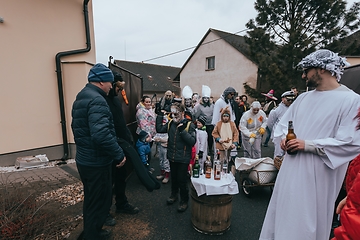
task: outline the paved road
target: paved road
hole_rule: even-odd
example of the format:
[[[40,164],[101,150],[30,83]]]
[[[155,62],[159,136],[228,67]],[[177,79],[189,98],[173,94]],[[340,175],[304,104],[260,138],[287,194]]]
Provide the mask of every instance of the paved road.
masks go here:
[[[170,184],[162,184],[161,189],[149,193],[143,187],[135,174],[132,174],[128,182],[127,194],[129,201],[140,208],[141,212],[136,216],[145,222],[150,222],[150,227],[154,230],[149,237],[149,239],[207,239],[211,238],[222,239],[235,239],[254,240],[259,238],[262,224],[271,195],[270,187],[262,188],[258,188],[250,198],[247,197],[241,192],[233,197],[232,206],[232,222],[229,230],[220,236],[211,236],[200,233],[194,230],[191,221],[191,207],[184,213],[179,213],[176,211],[177,205],[171,206],[166,206],[166,200],[171,191]],[[271,143],[268,148],[263,148],[263,152],[262,156],[272,156],[274,148]],[[155,174],[158,173],[158,159],[154,158],[152,164],[156,170]],[[239,174],[238,172],[235,179],[239,180]]]
[[[166,206],[166,199],[170,194],[171,188],[170,184],[162,184],[160,189],[149,193],[141,184],[135,173],[129,176],[127,187],[127,195],[130,203],[140,208],[140,213],[130,217],[138,219],[142,223],[149,224],[150,232],[145,239],[206,239],[210,238],[223,239],[236,239],[253,240],[258,239],[268,203],[271,196],[270,187],[257,189],[250,199],[241,192],[233,197],[232,204],[232,222],[229,230],[220,236],[211,236],[200,233],[194,230],[191,221],[191,207],[184,213],[177,213],[177,204],[170,206]],[[43,191],[55,190],[65,185],[72,184],[79,181],[75,163],[48,168],[27,170],[22,172],[2,173],[0,190],[4,183],[11,184],[16,190],[25,187],[30,190],[41,187]],[[273,156],[273,146],[271,143],[268,148],[262,148],[262,156]],[[159,173],[159,162],[158,158],[153,158],[151,165],[156,169],[155,175]],[[123,221],[130,220],[130,218],[118,216],[118,225]],[[76,231],[71,235],[70,239],[74,239],[77,235]],[[81,211],[81,205],[76,211]],[[239,179],[238,172],[235,179]],[[81,231],[81,225],[77,232]]]

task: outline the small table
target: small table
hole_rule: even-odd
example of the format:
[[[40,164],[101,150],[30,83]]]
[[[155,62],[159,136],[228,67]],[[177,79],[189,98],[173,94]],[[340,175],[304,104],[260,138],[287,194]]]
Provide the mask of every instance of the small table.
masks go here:
[[[207,179],[202,175],[198,178],[191,177],[191,199],[192,207],[191,212],[192,214],[191,219],[194,229],[202,233],[213,235],[221,235],[230,228],[231,223],[232,201],[232,195],[236,194],[239,192],[237,183],[233,175],[230,173],[222,176],[220,180],[214,180],[213,178]]]

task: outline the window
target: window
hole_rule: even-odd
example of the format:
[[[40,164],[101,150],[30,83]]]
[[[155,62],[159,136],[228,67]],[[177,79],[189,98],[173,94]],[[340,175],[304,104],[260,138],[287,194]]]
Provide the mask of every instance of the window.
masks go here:
[[[215,68],[215,56],[210,57],[206,58],[206,70],[214,70]]]

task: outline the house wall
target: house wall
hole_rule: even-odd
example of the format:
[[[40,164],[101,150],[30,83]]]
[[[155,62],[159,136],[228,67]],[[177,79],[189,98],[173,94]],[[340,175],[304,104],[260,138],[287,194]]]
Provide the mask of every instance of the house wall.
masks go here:
[[[0,166],[13,165],[17,156],[22,156],[40,154],[47,154],[50,160],[59,159],[63,156],[62,133],[55,62],[55,56],[59,52],[86,48],[83,6],[83,0],[60,1],[52,0],[45,1],[39,0],[18,0],[14,1],[0,0],[0,16],[5,20],[0,25],[1,40],[0,45],[0,73],[1,78],[0,99],[1,103],[0,108],[1,115],[0,122]],[[87,81],[87,74],[95,60],[94,38],[93,33],[92,0],[88,5],[92,48],[90,52],[62,58],[62,69],[66,117],[66,123],[69,142],[73,143],[71,128],[71,107],[76,95]]]
[[[257,76],[257,66],[237,50],[223,40],[219,40],[211,43],[200,46],[191,58],[180,74],[180,85],[182,89],[185,85],[189,85],[193,91],[201,94],[202,85],[208,85],[212,91],[211,95],[214,97],[214,100],[218,99],[225,89],[230,86],[234,87],[240,94],[245,94],[245,91],[243,87],[243,83],[247,82],[251,87],[256,88]],[[206,70],[206,57],[215,56],[215,70]],[[208,42],[219,38],[216,34],[210,32],[203,42]]]

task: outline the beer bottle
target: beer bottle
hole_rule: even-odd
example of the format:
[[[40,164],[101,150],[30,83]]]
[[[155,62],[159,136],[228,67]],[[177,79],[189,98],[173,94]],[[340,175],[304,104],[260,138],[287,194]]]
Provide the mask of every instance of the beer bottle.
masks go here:
[[[195,162],[193,169],[193,177],[195,178],[199,178],[200,173],[199,170],[200,172],[200,167],[198,159],[198,155],[196,155]]]
[[[211,177],[212,165],[211,161],[210,156],[207,156],[207,158],[204,163],[205,175],[206,178],[210,179]]]
[[[293,122],[291,121],[289,121],[288,126],[288,132],[286,136],[286,142],[287,142],[292,139],[296,139],[296,134],[294,132]],[[297,154],[298,151],[292,151],[292,152],[288,150],[287,149],[287,153],[290,155],[294,155]]]
[[[219,150],[217,153],[217,158],[214,162],[214,180],[220,180],[221,178],[221,169],[222,171],[221,167],[220,154]]]

